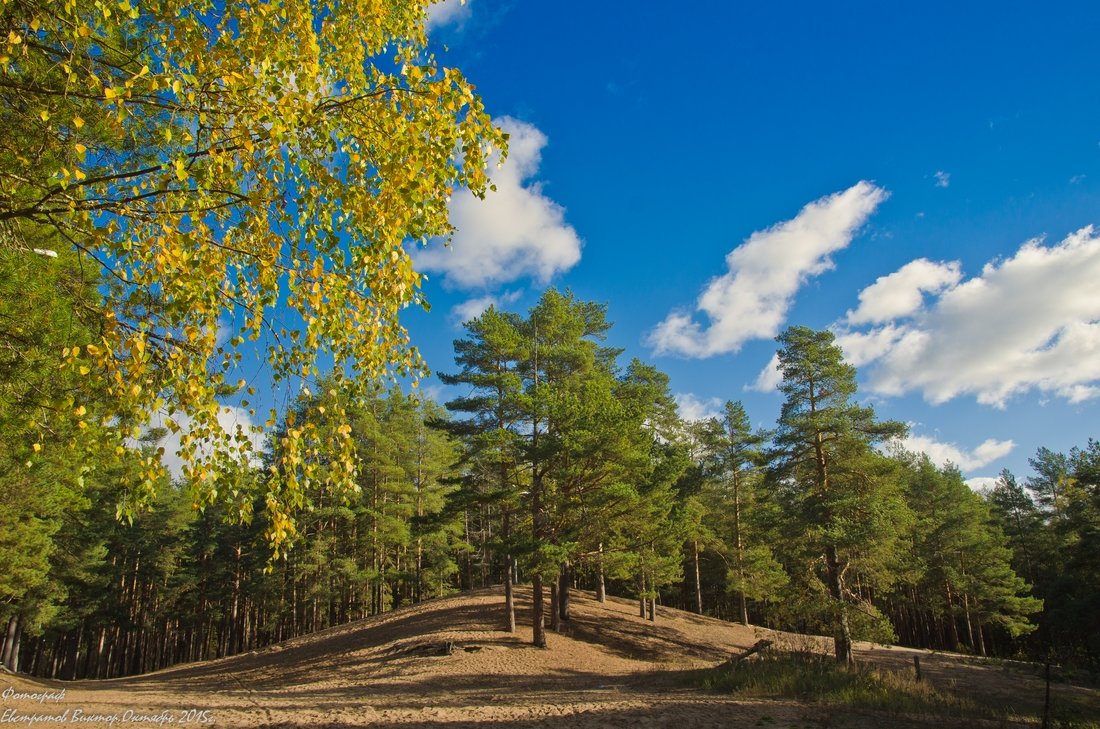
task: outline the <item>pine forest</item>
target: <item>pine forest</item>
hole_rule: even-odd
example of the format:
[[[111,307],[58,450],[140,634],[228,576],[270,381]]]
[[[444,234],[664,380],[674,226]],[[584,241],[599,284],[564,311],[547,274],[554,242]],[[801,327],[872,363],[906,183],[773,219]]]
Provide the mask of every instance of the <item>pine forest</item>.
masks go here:
[[[388,388],[352,399],[331,379],[300,396],[241,479],[263,482],[280,466],[287,430],[315,417],[300,472],[308,475],[293,541],[273,551],[261,505],[244,522],[217,504],[194,509],[195,491],[184,478],[158,483],[155,499],[128,522],[116,510],[132,472],[112,467],[71,468],[65,448],[27,468],[18,443],[8,439],[3,466],[4,665],[47,678],[109,678],[233,654],[457,591],[504,584],[500,629],[533,619],[535,644],[569,618],[569,587],[635,598],[640,615],[656,620],[655,605],[668,605],[732,620],[836,637],[837,660],[849,661],[852,640],[871,640],[986,655],[1057,657],[1093,669],[1098,663],[1096,536],[1100,531],[1100,445],[1093,441],[1064,455],[1041,448],[1023,480],[1006,471],[988,493],[972,492],[954,466],[941,467],[891,444],[905,426],[880,420],[857,397],[855,375],[829,333],[791,327],[778,338],[784,403],[772,430],[754,430],[740,402],[728,401],[720,419],[682,421],[661,372],[602,344],[611,325],[602,306],[552,289],[524,316],[491,308],[468,323],[455,346],[456,369],[442,378],[465,394],[441,405]],[[344,411],[359,455],[351,494],[326,487],[330,444],[340,439],[325,413]],[[534,616],[517,613],[510,588],[528,582],[538,596]]]

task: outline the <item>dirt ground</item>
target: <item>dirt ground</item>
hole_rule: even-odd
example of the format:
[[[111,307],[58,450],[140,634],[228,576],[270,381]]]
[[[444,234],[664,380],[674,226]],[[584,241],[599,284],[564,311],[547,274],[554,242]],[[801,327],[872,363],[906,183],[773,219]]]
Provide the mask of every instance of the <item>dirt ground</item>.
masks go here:
[[[176,667],[144,676],[106,681],[45,682],[0,675],[0,724],[31,726],[239,726],[382,727],[463,729],[475,726],[571,729],[598,727],[668,727],[678,729],[730,727],[946,727],[949,723],[834,709],[795,702],[746,700],[691,688],[691,673],[714,665],[765,637],[787,646],[828,648],[828,640],[783,635],[659,607],[656,624],[638,618],[635,602],[610,598],[602,605],[584,593],[574,592],[571,618],[565,633],[548,633],[548,650],[530,648],[530,591],[517,590],[520,630],[510,635],[500,630],[504,603],[499,591],[484,591],[436,600],[231,658]],[[1043,684],[1038,678],[995,664],[976,664],[960,656],[860,645],[856,659],[894,670],[911,670],[913,653],[920,654],[923,674],[935,684],[981,693],[1006,706],[1042,704]],[[1086,692],[1091,701],[1098,692],[1059,684],[1055,692]]]

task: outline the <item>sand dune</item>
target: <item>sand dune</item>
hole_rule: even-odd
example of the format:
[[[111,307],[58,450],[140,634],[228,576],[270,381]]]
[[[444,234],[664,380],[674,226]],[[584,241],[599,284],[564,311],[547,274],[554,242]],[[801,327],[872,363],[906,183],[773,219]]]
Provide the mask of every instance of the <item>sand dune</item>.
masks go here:
[[[690,672],[715,665],[766,636],[788,646],[829,648],[825,639],[783,635],[660,607],[656,624],[637,618],[635,602],[612,598],[602,605],[586,593],[574,592],[572,618],[561,634],[548,633],[548,650],[530,647],[530,590],[517,589],[520,629],[515,635],[502,632],[502,597],[496,589],[435,600],[232,658],[180,666],[143,676],[106,681],[40,682],[17,676],[0,678],[0,686],[7,682],[0,722],[28,726],[197,726],[446,727],[453,729],[476,726],[577,728],[582,727],[732,727],[885,726],[880,717],[854,714],[838,716],[835,710],[785,701],[748,701],[691,688]],[[956,657],[922,654],[925,672],[934,681],[984,680],[995,690],[997,677]],[[903,671],[911,662],[912,650],[861,645],[858,657]],[[888,726],[926,726],[922,722],[891,717]],[[64,698],[28,697],[64,688]],[[1020,694],[1019,683],[1005,683],[1006,697]]]

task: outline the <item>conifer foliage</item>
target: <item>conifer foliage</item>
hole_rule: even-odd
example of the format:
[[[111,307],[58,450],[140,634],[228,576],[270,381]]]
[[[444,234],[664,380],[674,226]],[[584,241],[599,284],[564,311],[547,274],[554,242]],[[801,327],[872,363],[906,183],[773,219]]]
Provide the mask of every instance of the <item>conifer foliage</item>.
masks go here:
[[[779,388],[786,398],[778,422],[773,458],[777,490],[790,518],[787,530],[793,539],[796,571],[811,581],[807,589],[821,595],[822,620],[834,638],[836,660],[848,664],[852,661],[853,620],[883,622],[875,607],[854,586],[890,586],[890,564],[897,546],[896,537],[908,514],[892,464],[872,446],[905,433],[902,423],[877,421],[871,408],[856,404],[855,369],[845,362],[831,332],[792,327],[779,336],[779,363],[784,378]]]
[[[141,473],[140,464],[89,453],[87,468],[68,478],[51,448],[28,469],[19,451],[3,457],[5,498],[0,514],[10,539],[0,544],[8,571],[0,577],[3,662],[10,668],[57,678],[114,677],[247,650],[459,590],[503,585],[500,630],[529,633],[535,646],[570,623],[570,593],[576,589],[634,598],[640,620],[660,620],[661,606],[675,606],[748,623],[830,635],[838,662],[848,663],[855,639],[897,639],[906,644],[994,655],[1055,650],[1065,660],[1094,666],[1098,448],[1093,442],[1064,456],[1041,449],[1034,476],[1021,484],[1008,472],[988,495],[971,492],[958,470],[900,450],[891,438],[904,431],[858,402],[855,377],[829,333],[794,328],[779,337],[785,401],[773,432],[753,427],[742,404],[729,401],[719,418],[687,423],[678,416],[665,374],[641,361],[619,364],[619,351],[604,344],[611,329],[606,307],[551,289],[525,315],[491,308],[469,322],[455,346],[456,370],[441,377],[455,395],[442,407],[389,388],[362,393],[335,376],[320,378],[290,405],[268,437],[263,459],[241,464],[237,482],[259,501],[277,483],[292,483],[299,529],[274,553],[262,504],[253,504],[256,518],[243,524],[225,503],[194,510],[203,489],[186,476],[157,483],[152,508],[120,523],[115,505]],[[354,446],[353,490],[342,488],[345,440]],[[8,394],[29,377],[14,359],[6,364]],[[9,394],[0,411],[17,433],[19,402]],[[530,584],[534,605],[516,600],[516,584]],[[31,317],[23,334],[46,343],[49,328],[33,329]],[[145,458],[159,455],[143,443]]]

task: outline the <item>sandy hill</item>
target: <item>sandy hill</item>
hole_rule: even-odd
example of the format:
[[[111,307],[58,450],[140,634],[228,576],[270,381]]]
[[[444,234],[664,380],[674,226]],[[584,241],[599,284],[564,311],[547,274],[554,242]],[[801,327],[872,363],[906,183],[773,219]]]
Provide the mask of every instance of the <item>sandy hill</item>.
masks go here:
[[[573,593],[572,617],[562,634],[548,633],[548,650],[529,647],[530,590],[517,589],[519,633],[503,633],[500,590],[482,591],[431,601],[232,658],[176,667],[145,676],[107,681],[39,682],[8,676],[1,722],[36,726],[70,724],[128,726],[202,725],[229,726],[379,726],[464,728],[469,726],[532,727],[636,727],[821,726],[826,719],[835,727],[924,726],[894,718],[886,725],[876,716],[843,715],[795,702],[737,700],[731,696],[691,689],[690,673],[717,664],[765,636],[787,646],[828,648],[823,639],[781,635],[660,607],[656,624],[640,619],[633,601],[611,598],[603,605],[584,593]],[[1023,695],[1042,698],[1039,681],[967,663],[960,657],[921,653],[925,674],[939,683],[971,682],[1012,701]],[[913,651],[863,645],[858,658],[900,671],[911,665]]]

